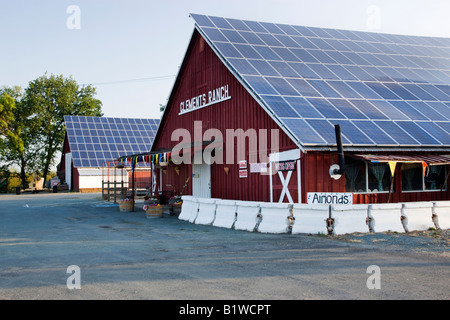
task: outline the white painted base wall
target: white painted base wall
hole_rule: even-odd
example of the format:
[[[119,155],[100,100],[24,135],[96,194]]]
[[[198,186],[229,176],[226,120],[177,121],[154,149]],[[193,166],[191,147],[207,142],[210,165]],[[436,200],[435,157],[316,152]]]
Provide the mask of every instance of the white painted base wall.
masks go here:
[[[239,201],[237,204],[237,218],[234,227],[236,230],[251,231],[249,232],[255,231],[260,221],[260,217],[259,215],[260,211],[260,207],[258,202],[243,201]]]
[[[216,199],[200,198],[199,197],[198,202],[199,205],[197,217],[195,221],[196,225],[197,224],[211,225],[214,221],[216,212],[217,203],[216,205]]]
[[[449,229],[450,227],[450,201],[437,201],[439,202],[434,202],[434,214],[438,215],[437,216],[437,219],[438,227],[442,229]]]
[[[420,231],[427,230],[430,228],[434,228],[435,226],[432,220],[432,214],[433,202],[416,202],[414,203],[404,203],[402,209],[402,216],[406,217],[406,231],[410,232],[413,231]]]
[[[327,234],[326,220],[329,216],[329,205],[320,205],[298,204],[293,204],[293,213],[294,223],[292,227],[292,233],[295,234],[301,233],[312,234],[319,234],[317,233]]]
[[[204,224],[253,232],[272,233],[313,234],[320,233],[345,234],[358,232],[362,233],[373,232],[399,232],[422,231],[434,228],[448,229],[450,225],[450,201],[389,204],[382,204],[330,205],[321,205],[274,203],[267,203],[214,199],[205,199],[188,196],[183,196],[183,204],[179,219],[198,224]]]
[[[291,211],[292,205],[285,203],[263,203],[260,205],[261,209],[261,221],[258,227],[258,231],[264,233],[286,233],[290,231],[291,224],[289,219],[293,217]]]
[[[230,200],[218,200],[216,203],[217,205],[215,218],[212,226],[227,228],[232,228],[236,220],[236,212],[237,210],[236,201]]]
[[[345,234],[349,233],[358,232],[362,233],[369,232],[368,226],[366,222],[368,209],[368,205],[362,204],[358,204],[354,205],[332,205],[331,208],[332,218],[334,219],[334,223],[333,234]]]
[[[388,231],[401,233],[405,231],[401,221],[402,205],[403,204],[398,203],[394,204],[373,204],[369,205],[368,210],[368,217],[373,219],[373,223],[371,224],[373,232],[388,232]]]

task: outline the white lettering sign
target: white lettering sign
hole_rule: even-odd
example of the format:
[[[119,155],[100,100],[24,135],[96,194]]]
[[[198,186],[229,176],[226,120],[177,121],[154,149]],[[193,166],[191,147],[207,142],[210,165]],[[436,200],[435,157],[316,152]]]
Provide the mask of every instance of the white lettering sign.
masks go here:
[[[353,204],[353,194],[351,193],[327,193],[313,192],[309,192],[307,195],[307,203],[310,204]]]
[[[229,94],[229,86],[225,85],[210,91],[208,93],[204,93],[190,99],[185,100],[180,103],[180,115],[189,112],[203,108],[232,98]]]
[[[267,163],[250,163],[250,173],[267,173]]]

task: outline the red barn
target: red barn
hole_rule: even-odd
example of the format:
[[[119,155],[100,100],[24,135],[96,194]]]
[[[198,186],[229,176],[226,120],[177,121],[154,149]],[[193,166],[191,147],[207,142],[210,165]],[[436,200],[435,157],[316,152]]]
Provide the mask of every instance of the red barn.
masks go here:
[[[450,39],[393,35],[307,27],[231,19],[191,14],[195,24],[195,29],[160,123],[151,151],[152,160],[161,170],[158,181],[159,189],[200,197],[270,202],[313,203],[369,203],[444,200],[450,199],[447,183],[450,160]],[[338,156],[335,129],[336,124],[341,128],[344,158],[341,162]]]

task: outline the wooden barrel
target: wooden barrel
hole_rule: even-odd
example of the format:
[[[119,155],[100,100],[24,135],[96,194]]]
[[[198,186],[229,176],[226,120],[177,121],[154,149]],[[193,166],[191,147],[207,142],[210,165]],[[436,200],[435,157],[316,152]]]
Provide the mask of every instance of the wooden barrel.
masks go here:
[[[175,215],[179,215],[181,212],[181,205],[176,205],[178,206],[171,206],[170,215],[174,216]]]
[[[119,203],[119,208],[121,212],[130,212],[134,211],[134,201],[124,201],[120,200]]]
[[[162,218],[163,214],[163,210],[164,210],[163,206],[148,206],[146,213],[147,218],[151,219],[152,218]]]

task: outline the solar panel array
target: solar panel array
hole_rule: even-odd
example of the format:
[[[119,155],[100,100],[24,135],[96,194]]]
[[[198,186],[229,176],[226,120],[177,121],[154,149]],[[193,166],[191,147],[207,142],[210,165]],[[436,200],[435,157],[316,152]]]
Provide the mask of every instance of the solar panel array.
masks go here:
[[[65,122],[70,148],[72,153],[73,163],[75,167],[102,167],[103,162],[112,161],[118,158],[124,156],[149,152],[151,148],[157,129],[160,119],[154,119],[113,118],[103,117],[75,116],[64,116]]]
[[[435,147],[450,146],[450,38],[426,37],[373,33],[250,21],[191,14],[200,33],[227,63],[235,73],[290,130],[304,146],[335,145],[334,124],[341,124],[343,144],[355,146],[430,146]]]

